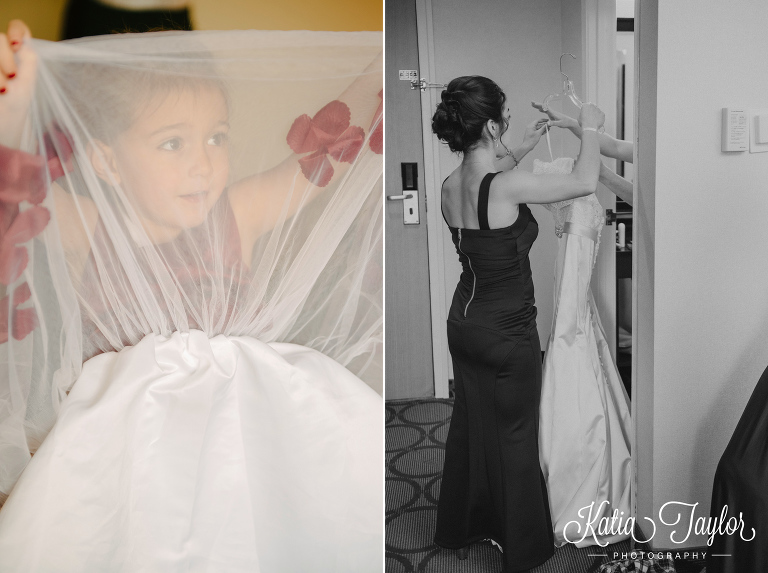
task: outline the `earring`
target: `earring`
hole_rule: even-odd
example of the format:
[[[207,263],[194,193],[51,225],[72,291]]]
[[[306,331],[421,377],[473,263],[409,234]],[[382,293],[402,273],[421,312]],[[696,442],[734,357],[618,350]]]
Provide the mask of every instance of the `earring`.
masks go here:
[[[498,148],[499,142],[499,138],[493,138],[494,143],[494,147],[497,148]]]

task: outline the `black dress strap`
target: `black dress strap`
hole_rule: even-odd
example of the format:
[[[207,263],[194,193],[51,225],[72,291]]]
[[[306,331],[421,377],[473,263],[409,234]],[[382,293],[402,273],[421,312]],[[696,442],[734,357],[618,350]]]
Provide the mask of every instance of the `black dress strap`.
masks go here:
[[[480,230],[490,230],[488,219],[488,207],[490,186],[491,182],[498,172],[494,173],[488,173],[483,179],[480,185],[478,200],[478,205],[477,209],[479,226]]]
[[[443,207],[442,202],[442,190],[444,186],[445,183],[450,176],[449,174],[449,176],[445,178],[441,185],[441,200],[440,198],[441,213],[445,223],[450,228],[451,226],[448,222],[445,216]]]

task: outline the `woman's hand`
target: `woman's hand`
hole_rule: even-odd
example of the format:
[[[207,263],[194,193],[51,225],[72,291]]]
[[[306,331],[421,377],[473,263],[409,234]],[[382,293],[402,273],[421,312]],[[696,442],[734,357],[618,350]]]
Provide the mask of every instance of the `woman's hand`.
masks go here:
[[[558,127],[568,129],[575,133],[579,130],[579,124],[577,120],[567,115],[563,114],[551,109],[544,109],[543,103],[533,102],[532,100],[531,105],[540,112],[547,114],[549,118],[549,127]]]
[[[544,119],[539,119],[527,124],[524,134],[522,143],[518,146],[514,148],[510,148],[511,154],[497,157],[495,163],[496,169],[500,171],[505,171],[513,169],[518,166],[519,162],[537,145],[545,129],[546,124],[548,120]]]
[[[599,133],[599,138],[600,151],[602,155],[620,160],[626,162],[632,163],[633,159],[633,144],[629,141],[618,140],[607,134],[603,133]],[[544,110],[543,104],[535,102],[530,102],[535,109],[547,114],[550,119],[549,125],[569,129],[576,137],[581,138],[582,134],[582,130],[581,126],[577,120],[571,117],[553,110]]]
[[[547,121],[543,119],[539,119],[529,123],[526,127],[523,138],[522,145],[528,149],[533,149],[538,143],[546,128]]]
[[[28,41],[31,37],[31,32],[22,20],[13,20],[8,25],[7,34],[0,33],[0,144],[13,148],[19,147],[31,100],[36,72],[36,55],[30,47]]]
[[[605,119],[605,114],[595,105],[591,103],[584,103],[581,109],[579,120],[579,124],[582,129],[597,130],[603,126]]]

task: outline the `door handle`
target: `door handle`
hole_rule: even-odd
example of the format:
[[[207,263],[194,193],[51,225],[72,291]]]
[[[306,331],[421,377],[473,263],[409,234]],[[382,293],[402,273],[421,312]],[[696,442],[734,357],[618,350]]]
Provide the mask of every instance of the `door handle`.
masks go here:
[[[411,85],[410,89],[413,90],[420,89],[423,93],[428,88],[440,88],[442,89],[447,88],[447,84],[428,82],[424,77],[419,80],[411,80],[410,85]]]
[[[386,198],[389,201],[403,201],[403,223],[406,225],[419,224],[418,201],[418,196],[416,191],[410,192],[407,191],[400,195],[387,195]]]

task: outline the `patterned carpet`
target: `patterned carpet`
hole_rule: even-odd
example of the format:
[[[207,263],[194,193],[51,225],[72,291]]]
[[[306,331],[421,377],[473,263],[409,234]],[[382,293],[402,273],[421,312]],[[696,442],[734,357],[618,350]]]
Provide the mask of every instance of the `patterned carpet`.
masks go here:
[[[432,541],[444,456],[444,449],[452,408],[452,399],[426,399],[406,401],[387,401],[386,409],[386,573],[426,572],[431,573],[498,573],[502,571],[501,552],[489,542],[472,544],[467,560],[458,560],[456,552],[439,548]],[[556,550],[555,555],[544,564],[530,571],[534,573],[595,573],[602,563],[615,559],[613,552],[626,553],[630,550],[629,540],[602,548],[597,546],[580,549],[568,544]]]

